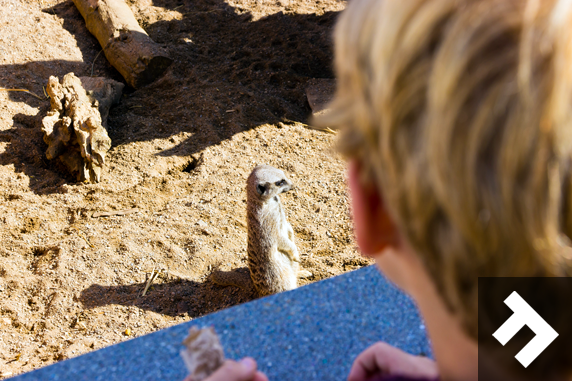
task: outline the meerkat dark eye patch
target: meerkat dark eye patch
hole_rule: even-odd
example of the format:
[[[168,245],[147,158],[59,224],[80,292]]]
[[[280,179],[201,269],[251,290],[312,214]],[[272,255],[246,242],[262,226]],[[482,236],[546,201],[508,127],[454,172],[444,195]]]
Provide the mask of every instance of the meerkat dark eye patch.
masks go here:
[[[257,190],[259,194],[260,195],[261,195],[265,193],[267,189],[266,185],[260,184],[257,186]]]
[[[278,181],[274,184],[277,186],[282,186],[286,184],[286,182],[283,178],[283,180]]]

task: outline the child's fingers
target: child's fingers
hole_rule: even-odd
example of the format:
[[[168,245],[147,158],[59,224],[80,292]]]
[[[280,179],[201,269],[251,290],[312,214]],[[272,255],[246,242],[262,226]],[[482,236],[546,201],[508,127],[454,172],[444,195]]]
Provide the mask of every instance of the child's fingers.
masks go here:
[[[408,377],[435,378],[439,375],[436,365],[432,360],[422,357],[412,355],[402,351],[385,343],[379,342],[368,348],[357,357],[353,364],[348,377],[348,381],[364,381],[374,375],[382,375],[384,374],[406,376]]]
[[[257,371],[253,380],[254,381],[269,381],[267,376],[263,373],[259,371]]]
[[[218,372],[214,372],[218,377],[208,381],[252,381],[256,373],[257,363],[251,358],[244,358],[238,362],[227,360]]]
[[[382,374],[386,368],[385,352],[384,343],[376,343],[358,355],[352,366],[348,377],[348,381],[364,381],[373,374]]]
[[[204,381],[268,381],[265,375],[260,372],[257,372],[257,365],[254,359],[250,358],[244,358],[238,362],[230,360],[226,360],[222,366],[214,373]],[[184,381],[192,381],[192,377],[188,376]]]

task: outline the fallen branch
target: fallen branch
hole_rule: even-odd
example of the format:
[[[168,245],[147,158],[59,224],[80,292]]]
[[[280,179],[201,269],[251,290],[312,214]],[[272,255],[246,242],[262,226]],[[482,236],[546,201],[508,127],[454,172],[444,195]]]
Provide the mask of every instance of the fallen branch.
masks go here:
[[[72,0],[85,20],[87,28],[98,40],[108,61],[120,72],[130,86],[137,88],[151,83],[163,73],[172,62],[166,49],[155,43],[139,25],[129,7],[123,0]]]

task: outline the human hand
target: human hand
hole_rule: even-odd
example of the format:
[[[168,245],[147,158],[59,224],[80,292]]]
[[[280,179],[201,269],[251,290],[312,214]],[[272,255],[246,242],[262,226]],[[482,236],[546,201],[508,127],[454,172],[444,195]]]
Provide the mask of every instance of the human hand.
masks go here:
[[[348,377],[348,381],[365,381],[375,377],[386,376],[390,375],[424,379],[436,379],[438,376],[438,370],[435,362],[425,357],[411,355],[387,344],[388,343],[378,342],[365,350],[356,358],[353,364]]]
[[[257,371],[257,365],[254,359],[247,357],[238,362],[231,360],[226,360],[221,367],[204,381],[268,381],[268,378],[261,372]],[[188,376],[184,381],[193,381],[192,377]]]

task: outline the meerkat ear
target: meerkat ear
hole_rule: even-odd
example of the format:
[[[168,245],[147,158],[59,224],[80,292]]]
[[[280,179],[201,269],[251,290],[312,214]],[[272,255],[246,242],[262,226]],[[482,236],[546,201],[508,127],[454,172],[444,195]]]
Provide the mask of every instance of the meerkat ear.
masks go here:
[[[259,194],[259,195],[263,195],[266,192],[267,188],[266,184],[262,185],[264,184],[260,184],[257,186],[257,190]]]

